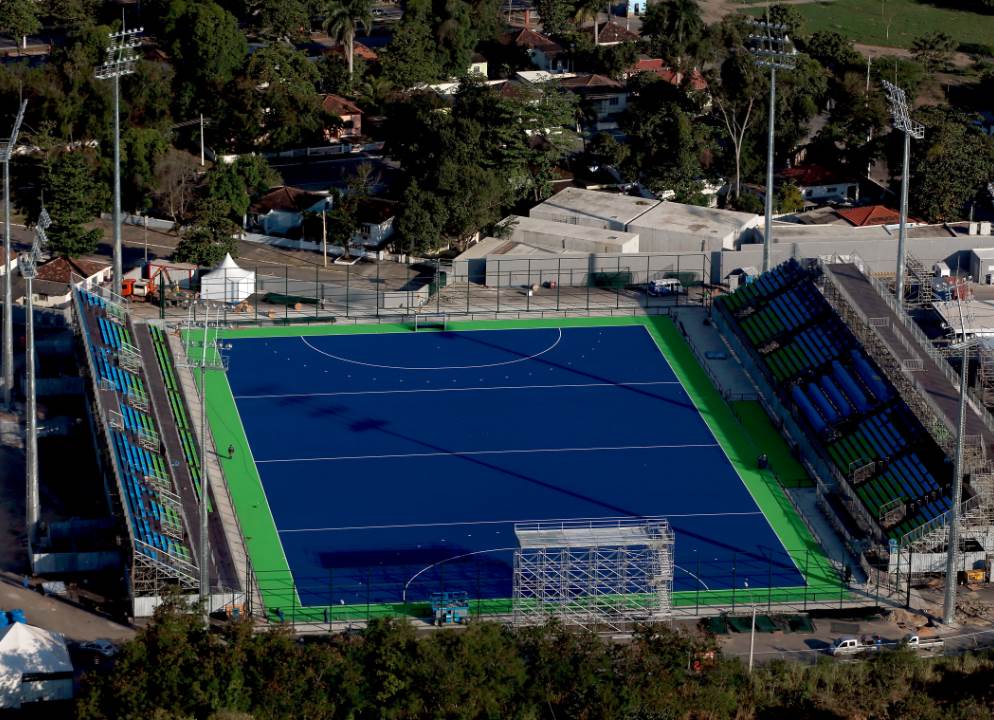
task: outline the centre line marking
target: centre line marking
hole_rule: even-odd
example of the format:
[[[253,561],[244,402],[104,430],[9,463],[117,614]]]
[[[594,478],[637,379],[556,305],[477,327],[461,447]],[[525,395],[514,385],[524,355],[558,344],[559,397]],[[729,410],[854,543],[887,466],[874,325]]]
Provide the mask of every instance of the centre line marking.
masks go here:
[[[704,444],[671,444],[649,445],[554,448],[483,450],[415,453],[402,453],[373,455],[337,456],[302,458],[282,458],[263,460],[255,460],[257,464],[333,461],[346,460],[358,460],[437,457],[454,456],[497,455],[543,453],[586,452],[641,450],[698,448],[708,448],[719,447],[718,443],[706,443]]]
[[[302,397],[325,397],[423,393],[464,392],[505,390],[548,389],[567,388],[571,389],[582,388],[613,387],[633,387],[667,385],[680,385],[679,381],[636,381],[638,382],[604,383],[554,384],[550,385],[522,385],[448,388],[348,391],[274,394],[240,395],[233,396],[238,400],[245,399],[276,399]]]

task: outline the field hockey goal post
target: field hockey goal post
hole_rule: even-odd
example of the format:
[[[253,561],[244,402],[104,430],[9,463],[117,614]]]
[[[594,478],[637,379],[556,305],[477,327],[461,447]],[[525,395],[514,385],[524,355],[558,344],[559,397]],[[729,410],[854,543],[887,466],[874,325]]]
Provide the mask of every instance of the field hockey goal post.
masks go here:
[[[447,315],[443,314],[415,314],[413,317],[413,327],[414,331],[427,331],[432,330],[439,331],[443,331],[447,329]]]
[[[513,590],[513,612],[515,625],[538,625],[554,617],[564,624],[596,628],[608,627],[619,630],[634,622],[649,622],[665,619],[671,615],[674,565],[674,534],[666,518],[633,518],[629,519],[518,523],[514,527],[518,545],[514,557]]]

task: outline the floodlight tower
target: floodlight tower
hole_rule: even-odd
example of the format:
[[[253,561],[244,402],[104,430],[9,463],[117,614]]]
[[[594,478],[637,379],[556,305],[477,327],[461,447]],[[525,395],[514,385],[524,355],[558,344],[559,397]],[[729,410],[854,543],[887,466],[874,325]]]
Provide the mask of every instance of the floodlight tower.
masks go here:
[[[969,292],[969,277],[958,282],[955,289],[962,333],[961,345],[956,348],[962,351],[956,451],[954,466],[952,507],[950,508],[943,615],[943,624],[950,625],[954,623],[957,582],[957,571],[959,548],[960,505],[962,501],[962,484],[965,428],[969,363],[971,351],[977,340],[967,338],[967,327],[963,307],[963,296]]]
[[[119,32],[109,34],[110,42],[104,63],[96,69],[96,77],[103,80],[113,79],[114,166],[113,245],[113,291],[117,296],[121,296],[122,270],[121,208],[120,164],[120,77],[133,73],[138,57],[132,51],[142,43],[139,37],[144,28],[140,28],[131,30],[123,29]]]
[[[35,350],[33,320],[33,280],[37,274],[36,266],[41,254],[41,250],[47,241],[46,229],[52,223],[47,212],[43,207],[35,231],[35,237],[31,251],[21,256],[19,264],[21,273],[26,282],[25,292],[26,328],[26,516],[26,528],[28,539],[28,550],[30,566],[34,570],[33,543],[40,517],[40,499],[38,470],[37,437],[36,387],[35,378]]]
[[[753,56],[757,65],[770,68],[770,87],[766,184],[764,237],[762,270],[766,272],[770,269],[771,263],[772,209],[773,197],[774,147],[774,135],[776,99],[776,69],[792,70],[796,65],[796,51],[786,33],[786,25],[773,23],[766,21],[754,21],[755,32],[748,37],[751,42],[750,52]]]
[[[904,294],[906,239],[910,148],[911,138],[922,139],[924,135],[924,126],[910,118],[905,90],[888,81],[881,81],[887,93],[895,129],[904,133],[898,248],[896,275],[896,296],[898,303],[903,306]]]
[[[4,240],[3,244],[4,260],[4,298],[3,321],[3,402],[7,408],[11,408],[13,396],[13,333],[11,275],[12,270],[10,261],[11,253],[10,184],[9,165],[11,155],[14,148],[27,104],[26,99],[21,105],[15,120],[10,137],[0,145],[0,161],[3,165],[3,173],[4,195],[3,199],[4,215]]]

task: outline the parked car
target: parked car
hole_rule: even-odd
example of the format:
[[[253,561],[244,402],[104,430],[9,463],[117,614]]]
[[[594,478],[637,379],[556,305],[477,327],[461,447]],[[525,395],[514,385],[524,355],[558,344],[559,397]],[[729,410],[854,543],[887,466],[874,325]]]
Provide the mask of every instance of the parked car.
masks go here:
[[[111,657],[118,652],[118,647],[109,640],[105,639],[99,639],[94,641],[83,642],[79,644],[79,649],[97,653],[106,657]]]
[[[679,280],[675,278],[663,278],[650,281],[647,283],[646,290],[649,295],[654,297],[677,295],[687,292]]]

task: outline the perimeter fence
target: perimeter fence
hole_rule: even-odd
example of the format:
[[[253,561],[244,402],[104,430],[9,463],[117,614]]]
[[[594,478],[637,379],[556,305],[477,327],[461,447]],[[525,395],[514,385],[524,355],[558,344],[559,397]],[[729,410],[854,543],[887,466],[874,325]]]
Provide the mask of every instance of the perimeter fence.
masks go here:
[[[302,323],[369,318],[392,318],[418,313],[443,313],[452,316],[567,313],[631,313],[690,304],[710,303],[710,262],[707,255],[636,254],[631,256],[611,255],[570,256],[533,259],[490,259],[480,268],[469,262],[422,260],[410,264],[361,258],[349,263],[310,266],[249,264],[233,269],[166,270],[147,299],[147,316],[166,318],[185,317],[200,310],[197,302],[205,297],[221,307],[224,323]],[[682,292],[655,296],[647,291],[648,282],[666,278],[680,280]]]
[[[504,556],[477,555],[448,562],[444,558],[431,564],[390,562],[332,567],[322,573],[293,576],[285,569],[253,571],[253,580],[265,605],[252,613],[269,621],[301,626],[341,623],[362,623],[375,618],[399,616],[430,618],[430,601],[433,593],[465,593],[468,597],[468,611],[471,617],[510,621],[512,585],[509,548]],[[904,605],[905,594],[881,583],[856,583],[848,569],[825,559],[820,552],[807,548],[791,553],[792,560],[783,553],[759,554],[746,552],[705,558],[703,552],[677,557],[672,604],[673,618],[701,617],[748,612],[755,606],[758,612],[783,614],[823,609]],[[798,581],[798,572],[807,574],[808,583],[789,585]]]

